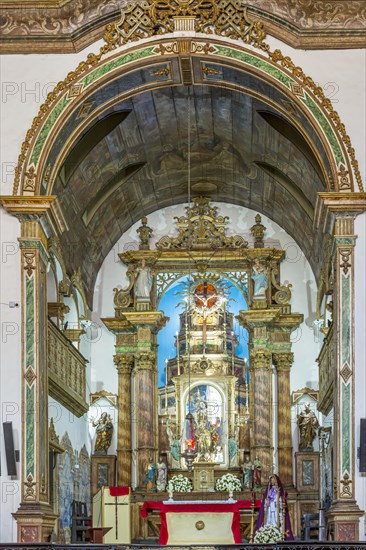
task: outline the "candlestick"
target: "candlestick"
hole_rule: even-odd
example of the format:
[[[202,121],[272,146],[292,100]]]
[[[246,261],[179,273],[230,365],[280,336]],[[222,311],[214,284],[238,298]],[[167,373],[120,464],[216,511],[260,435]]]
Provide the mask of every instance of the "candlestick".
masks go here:
[[[168,413],[168,397],[167,393],[168,377],[168,359],[166,359],[165,364],[166,362],[165,370],[166,374],[165,393],[165,405],[166,413]]]
[[[180,361],[179,338],[179,334],[180,333],[176,332],[176,337],[177,355],[177,364],[178,376],[180,376]]]

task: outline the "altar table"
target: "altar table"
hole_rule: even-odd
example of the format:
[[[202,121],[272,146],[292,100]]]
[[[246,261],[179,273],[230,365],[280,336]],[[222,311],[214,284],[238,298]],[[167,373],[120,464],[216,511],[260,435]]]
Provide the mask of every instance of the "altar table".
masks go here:
[[[242,542],[240,530],[240,509],[252,509],[252,500],[240,500],[232,503],[225,501],[207,502],[187,501],[169,503],[165,502],[145,502],[141,510],[141,516],[146,518],[149,510],[159,510],[161,521],[159,544],[163,545],[170,544],[202,543],[213,544],[238,544]],[[258,509],[261,504],[260,500],[254,502],[254,509]]]

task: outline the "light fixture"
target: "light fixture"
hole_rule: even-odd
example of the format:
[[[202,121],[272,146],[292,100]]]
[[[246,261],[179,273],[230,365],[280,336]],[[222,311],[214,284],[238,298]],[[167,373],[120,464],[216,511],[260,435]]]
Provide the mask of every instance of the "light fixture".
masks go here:
[[[190,317],[191,295],[191,279],[190,266],[189,269],[189,279],[188,296],[186,300],[186,346],[187,352],[188,380],[188,410],[185,419],[189,427],[189,437],[185,441],[185,448],[181,456],[185,459],[187,467],[190,472],[193,468],[193,463],[197,456],[197,451],[195,447],[194,427],[193,416],[190,410],[191,378],[190,351],[190,327],[191,321]],[[189,207],[191,200],[191,160],[190,156],[191,152],[191,135],[190,112],[190,92],[188,87],[187,109],[188,113],[187,120],[188,127],[187,134],[187,173],[188,195],[188,201]],[[188,248],[188,253],[190,256],[191,239],[191,235],[189,235]]]

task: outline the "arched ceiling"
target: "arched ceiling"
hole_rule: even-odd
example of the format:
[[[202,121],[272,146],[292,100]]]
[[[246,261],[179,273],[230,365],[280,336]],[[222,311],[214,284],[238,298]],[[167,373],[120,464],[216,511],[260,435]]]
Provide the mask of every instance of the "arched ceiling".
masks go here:
[[[266,214],[293,236],[309,259],[315,272],[317,268],[316,258],[321,239],[314,240],[312,225],[317,192],[326,190],[324,178],[319,161],[298,128],[278,110],[251,95],[213,85],[167,87],[143,92],[116,104],[87,129],[65,159],[52,191],[65,217],[68,228],[62,235],[63,249],[71,252],[66,259],[67,268],[71,271],[81,264],[85,283],[91,291],[103,259],[118,239],[129,227],[143,216],[163,207],[187,201],[188,155],[188,119],[190,123],[191,147],[190,162],[192,195],[209,195],[213,200],[238,204]],[[269,90],[273,99],[275,92]]]

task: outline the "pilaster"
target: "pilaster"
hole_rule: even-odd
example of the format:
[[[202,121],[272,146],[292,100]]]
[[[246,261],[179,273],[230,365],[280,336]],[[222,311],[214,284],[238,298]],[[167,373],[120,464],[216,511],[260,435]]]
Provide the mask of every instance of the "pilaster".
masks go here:
[[[334,229],[335,249],[335,284],[336,290],[334,294],[335,309],[333,319],[338,337],[336,343],[337,368],[334,389],[335,420],[334,425],[334,486],[333,503],[328,514],[328,521],[335,540],[341,541],[359,540],[359,518],[362,514],[355,500],[355,436],[354,413],[354,266],[354,250],[356,239],[354,232],[354,223],[355,213],[337,212]]]
[[[22,316],[23,345],[22,354],[22,421],[21,486],[21,504],[14,516],[18,524],[18,542],[46,542],[53,530],[56,517],[49,504],[49,477],[48,411],[47,330],[47,298],[46,271],[48,258],[47,253],[47,240],[38,218],[23,214],[21,222],[21,236],[19,240],[21,252]]]
[[[354,326],[354,250],[357,237],[354,233],[354,218],[366,208],[366,197],[364,193],[332,193],[320,193],[319,198],[319,212],[325,209],[325,218],[331,213],[334,217],[334,269],[333,318],[336,352],[335,380],[333,385],[334,425],[333,502],[327,516],[332,538],[337,541],[359,541],[359,519],[363,514],[357,504],[355,497],[356,458],[355,453],[355,412],[354,399],[355,393]]]

